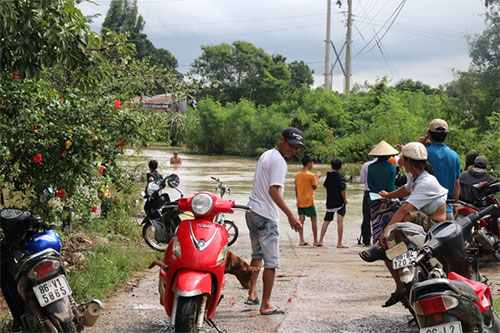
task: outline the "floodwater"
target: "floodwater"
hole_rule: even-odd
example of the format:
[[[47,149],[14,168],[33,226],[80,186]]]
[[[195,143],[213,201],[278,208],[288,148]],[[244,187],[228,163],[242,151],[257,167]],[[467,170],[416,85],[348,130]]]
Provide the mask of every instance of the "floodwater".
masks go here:
[[[225,198],[233,200],[238,204],[247,204],[252,185],[254,173],[258,158],[189,154],[180,152],[179,155],[183,162],[181,166],[170,165],[169,161],[174,149],[158,147],[152,147],[141,151],[138,156],[144,156],[144,178],[147,171],[147,162],[151,159],[157,160],[159,164],[158,170],[164,177],[175,172],[180,178],[180,184],[179,189],[188,197],[200,191],[208,191],[217,194],[216,183],[211,177],[217,178],[230,187],[231,192],[226,194]],[[346,238],[353,240],[358,237],[362,218],[361,207],[363,192],[362,183],[348,183],[346,193],[348,201],[347,212],[344,222],[345,234],[353,232],[356,236]],[[326,190],[323,185],[327,172],[331,171],[331,166],[324,164],[315,164],[312,170],[313,174],[321,170],[320,185],[314,193],[315,203],[318,214],[318,221],[322,221],[325,212]],[[298,162],[288,163],[288,171],[285,182],[284,197],[289,207],[296,213],[296,205],[293,181],[296,173],[302,169],[302,165]],[[247,232],[243,212],[236,212],[234,218],[241,232]],[[180,195],[173,189],[166,189],[172,199],[176,199]],[[285,215],[281,212],[280,223],[287,227],[288,223]],[[306,220],[306,235],[310,232],[310,228]]]

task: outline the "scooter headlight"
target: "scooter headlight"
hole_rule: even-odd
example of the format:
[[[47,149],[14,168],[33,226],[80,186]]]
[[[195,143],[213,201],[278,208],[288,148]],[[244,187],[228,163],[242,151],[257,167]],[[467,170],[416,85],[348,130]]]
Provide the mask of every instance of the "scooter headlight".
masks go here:
[[[213,205],[213,201],[211,196],[205,193],[199,193],[194,196],[191,202],[191,207],[194,213],[201,215],[205,214],[211,210]]]
[[[228,247],[229,246],[225,245],[220,252],[217,259],[216,263],[218,264],[222,262],[227,259],[227,251]]]

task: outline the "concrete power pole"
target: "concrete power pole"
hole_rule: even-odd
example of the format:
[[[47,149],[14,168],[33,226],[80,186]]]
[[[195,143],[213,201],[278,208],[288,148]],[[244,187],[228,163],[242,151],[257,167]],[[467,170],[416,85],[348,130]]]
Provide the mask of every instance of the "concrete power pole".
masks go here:
[[[330,58],[330,36],[331,14],[331,0],[327,0],[327,20],[326,29],[325,52],[325,75],[324,73],[325,78],[324,83],[325,91],[330,91],[332,90],[331,83]]]
[[[345,79],[344,94],[346,99],[349,99],[350,90],[351,64],[351,54],[352,32],[352,0],[348,0],[348,15],[347,22],[346,45],[346,58]]]

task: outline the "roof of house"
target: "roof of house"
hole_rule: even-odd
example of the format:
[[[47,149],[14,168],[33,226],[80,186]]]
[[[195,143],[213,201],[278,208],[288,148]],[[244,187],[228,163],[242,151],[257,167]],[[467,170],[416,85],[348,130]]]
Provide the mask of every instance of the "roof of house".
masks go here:
[[[144,104],[148,104],[152,105],[161,104],[161,105],[170,104],[172,103],[172,97],[169,95],[164,94],[160,94],[149,98],[145,98],[143,102]]]

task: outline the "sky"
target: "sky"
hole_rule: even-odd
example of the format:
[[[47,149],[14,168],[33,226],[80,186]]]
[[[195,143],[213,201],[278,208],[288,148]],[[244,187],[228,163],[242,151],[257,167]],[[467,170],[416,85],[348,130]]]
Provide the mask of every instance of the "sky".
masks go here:
[[[232,42],[236,40],[248,41],[271,55],[278,54],[285,56],[288,62],[302,59],[314,72],[315,86],[324,85],[327,0],[137,0],[138,10],[146,22],[144,32],[157,48],[166,48],[178,59],[180,73],[187,73],[194,59],[201,55],[201,46]],[[352,0],[353,23],[352,32],[352,83],[373,83],[386,75],[392,85],[403,79],[411,78],[435,87],[453,80],[453,70],[467,70],[470,62],[466,37],[481,33],[484,29],[484,0]],[[331,39],[337,51],[341,50],[346,37],[347,0],[342,0],[342,7],[336,5],[337,0],[332,0],[331,19]],[[93,0],[94,4],[86,2],[77,5],[85,15],[101,14],[90,27],[99,32],[111,0]],[[336,63],[333,74],[333,90],[342,91],[344,79],[340,66]],[[342,64],[346,64],[344,50],[340,57]],[[332,66],[336,55],[331,48]]]

